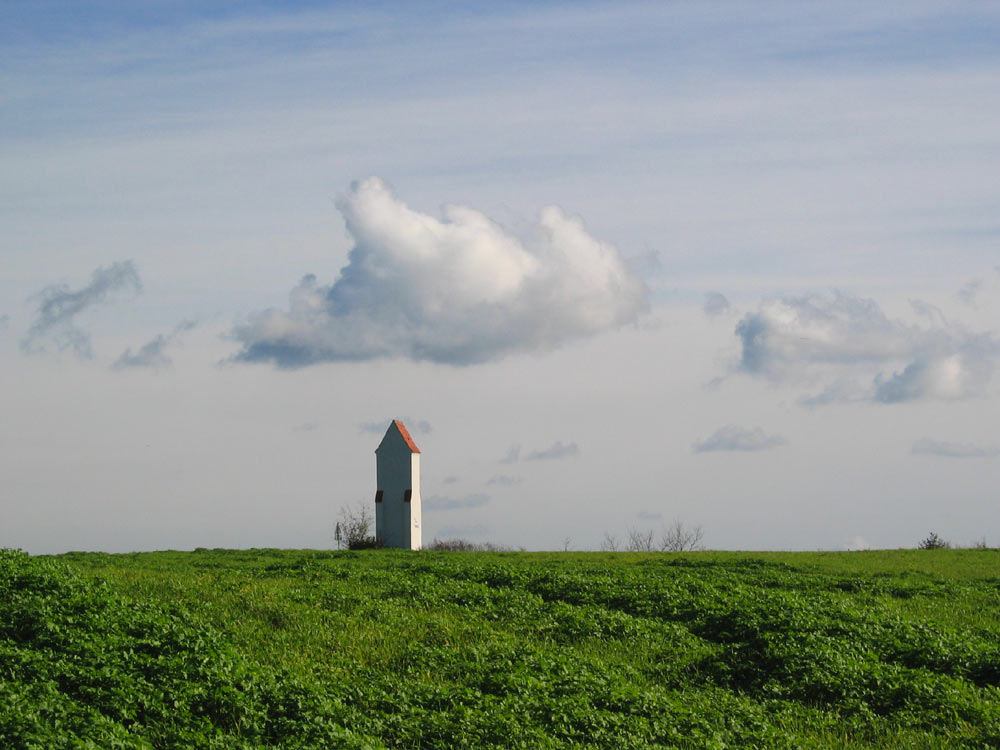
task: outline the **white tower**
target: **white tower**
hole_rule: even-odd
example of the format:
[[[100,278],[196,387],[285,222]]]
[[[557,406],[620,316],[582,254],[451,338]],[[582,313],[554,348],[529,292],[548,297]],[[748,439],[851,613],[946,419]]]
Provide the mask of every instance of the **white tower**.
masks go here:
[[[420,452],[402,422],[394,419],[376,450],[377,476],[377,488],[375,500],[376,539],[386,547],[417,550],[421,548]]]

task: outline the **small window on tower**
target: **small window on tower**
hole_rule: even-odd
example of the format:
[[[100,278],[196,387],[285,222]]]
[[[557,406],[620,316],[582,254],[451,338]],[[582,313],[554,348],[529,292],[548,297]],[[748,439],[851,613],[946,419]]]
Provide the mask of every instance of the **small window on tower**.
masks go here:
[[[408,503],[411,502],[412,494],[412,489],[406,489],[404,495],[404,502]]]
[[[377,503],[381,503],[383,499],[383,491],[381,490],[377,490],[376,493],[375,498],[375,502]]]

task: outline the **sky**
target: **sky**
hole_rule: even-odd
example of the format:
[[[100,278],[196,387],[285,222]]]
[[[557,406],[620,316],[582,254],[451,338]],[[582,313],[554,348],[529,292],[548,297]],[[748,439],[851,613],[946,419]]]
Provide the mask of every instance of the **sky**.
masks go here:
[[[459,538],[532,549],[598,549],[607,536],[700,525],[709,549],[829,550],[913,547],[931,531],[957,544],[1000,544],[1000,10],[980,2],[835,3],[763,2],[538,3],[39,2],[0,5],[0,545],[40,553],[227,547],[329,548],[340,509],[374,501],[376,447],[391,418],[403,419],[421,450],[424,540]]]

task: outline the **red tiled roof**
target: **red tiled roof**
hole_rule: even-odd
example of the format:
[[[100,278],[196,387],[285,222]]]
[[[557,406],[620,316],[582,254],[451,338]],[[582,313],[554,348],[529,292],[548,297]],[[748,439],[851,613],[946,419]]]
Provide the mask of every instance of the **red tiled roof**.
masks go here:
[[[406,428],[400,420],[393,420],[393,425],[395,425],[406,444],[413,453],[420,453],[420,451],[413,440]]]

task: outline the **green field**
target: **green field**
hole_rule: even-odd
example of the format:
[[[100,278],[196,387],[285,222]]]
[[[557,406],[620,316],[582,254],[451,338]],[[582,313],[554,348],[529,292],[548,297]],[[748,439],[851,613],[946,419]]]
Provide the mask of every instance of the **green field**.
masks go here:
[[[1000,552],[994,549],[831,553],[451,553],[198,550],[120,555],[73,553],[49,559],[0,551],[0,748],[23,748],[751,748],[1000,748]]]

